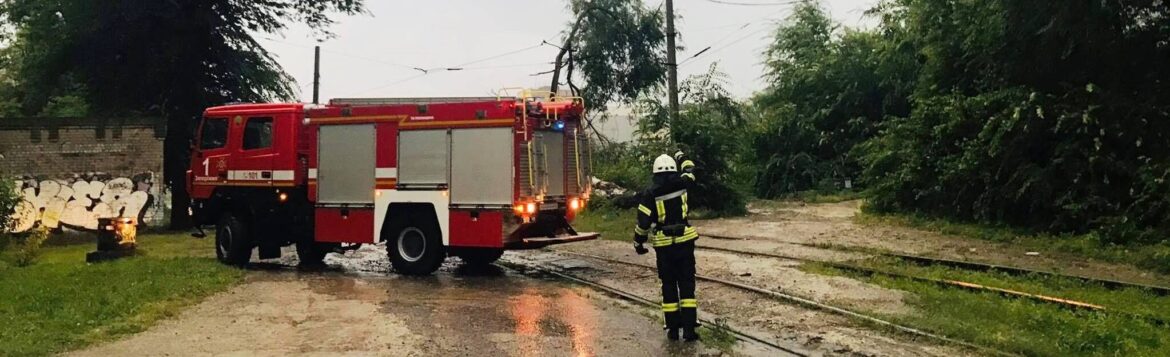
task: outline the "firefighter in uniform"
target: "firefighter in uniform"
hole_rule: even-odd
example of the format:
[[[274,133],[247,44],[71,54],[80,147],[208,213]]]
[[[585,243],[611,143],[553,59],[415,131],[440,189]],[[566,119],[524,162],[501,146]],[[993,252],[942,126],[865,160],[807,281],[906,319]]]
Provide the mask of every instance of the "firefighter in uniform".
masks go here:
[[[684,339],[688,341],[698,340],[697,328],[697,301],[695,297],[695,270],[694,243],[698,236],[697,231],[687,221],[688,209],[687,190],[695,185],[694,162],[685,159],[681,150],[673,156],[661,155],[653,163],[653,183],[651,188],[641,194],[639,200],[637,224],[634,230],[635,250],[639,255],[649,252],[644,246],[648,241],[655,250],[659,278],[662,282],[662,309],[664,313],[668,339],[677,340],[681,329]],[[680,160],[682,165],[675,166]]]

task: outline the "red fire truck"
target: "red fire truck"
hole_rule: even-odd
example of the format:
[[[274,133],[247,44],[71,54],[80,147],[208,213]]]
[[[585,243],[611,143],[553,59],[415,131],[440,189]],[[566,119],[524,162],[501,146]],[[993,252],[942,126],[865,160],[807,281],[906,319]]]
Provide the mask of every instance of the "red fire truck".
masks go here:
[[[187,189],[192,198],[191,213],[196,225],[215,225],[216,256],[225,264],[247,264],[255,247],[261,259],[280,257],[282,247],[294,244],[302,264],[319,264],[328,252],[343,252],[363,244],[384,242],[394,271],[411,275],[431,274],[450,255],[472,264],[488,264],[499,258],[505,249],[527,249],[598,238],[598,233],[578,233],[569,225],[577,212],[585,207],[590,193],[590,159],[586,136],[580,128],[584,109],[581,99],[543,100],[525,95],[518,97],[333,99],[328,105],[286,104],[239,104],[206,109],[194,142]]]

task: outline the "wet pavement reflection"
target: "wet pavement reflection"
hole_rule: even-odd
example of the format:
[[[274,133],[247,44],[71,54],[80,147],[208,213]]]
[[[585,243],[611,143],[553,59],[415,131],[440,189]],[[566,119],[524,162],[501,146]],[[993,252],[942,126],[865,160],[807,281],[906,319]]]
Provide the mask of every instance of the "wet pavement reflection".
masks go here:
[[[303,282],[311,292],[340,300],[357,300],[377,304],[380,315],[369,319],[397,319],[421,345],[403,353],[413,355],[504,356],[610,356],[721,355],[720,351],[707,348],[701,344],[666,341],[656,314],[642,306],[630,305],[585,288],[556,281],[526,276],[496,266],[480,267],[465,266],[453,257],[435,275],[423,277],[398,276],[391,273],[381,247],[370,245],[341,257],[330,256],[325,262],[330,266],[322,271],[306,272],[291,268],[293,261],[285,260],[272,264],[258,264],[251,267],[253,279],[272,281]]]

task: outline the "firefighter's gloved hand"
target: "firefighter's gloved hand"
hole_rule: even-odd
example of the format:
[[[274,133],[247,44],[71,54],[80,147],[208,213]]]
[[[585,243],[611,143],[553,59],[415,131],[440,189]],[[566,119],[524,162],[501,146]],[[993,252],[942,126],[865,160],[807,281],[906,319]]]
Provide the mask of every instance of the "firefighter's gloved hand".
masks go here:
[[[634,245],[635,251],[638,255],[643,255],[649,252],[649,250],[642,245],[644,244],[638,243]]]

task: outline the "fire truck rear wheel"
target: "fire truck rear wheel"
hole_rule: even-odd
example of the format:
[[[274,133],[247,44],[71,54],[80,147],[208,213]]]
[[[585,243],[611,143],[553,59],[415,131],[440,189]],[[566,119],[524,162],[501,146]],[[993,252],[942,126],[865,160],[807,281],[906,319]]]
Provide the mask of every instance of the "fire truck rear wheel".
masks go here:
[[[221,217],[216,226],[216,255],[218,260],[225,264],[237,266],[242,266],[248,263],[251,257],[252,249],[245,225],[238,219],[230,214],[226,214]]]
[[[298,265],[302,267],[319,267],[324,265],[323,259],[327,253],[327,247],[324,246],[315,242],[297,242],[296,247],[299,263]]]
[[[456,255],[467,264],[472,265],[482,266],[491,264],[498,260],[503,254],[503,249],[485,248],[465,248],[456,253]]]
[[[394,269],[400,273],[410,275],[424,275],[431,274],[439,268],[445,258],[445,253],[438,232],[432,228],[413,222],[402,227],[387,245],[388,254]]]

